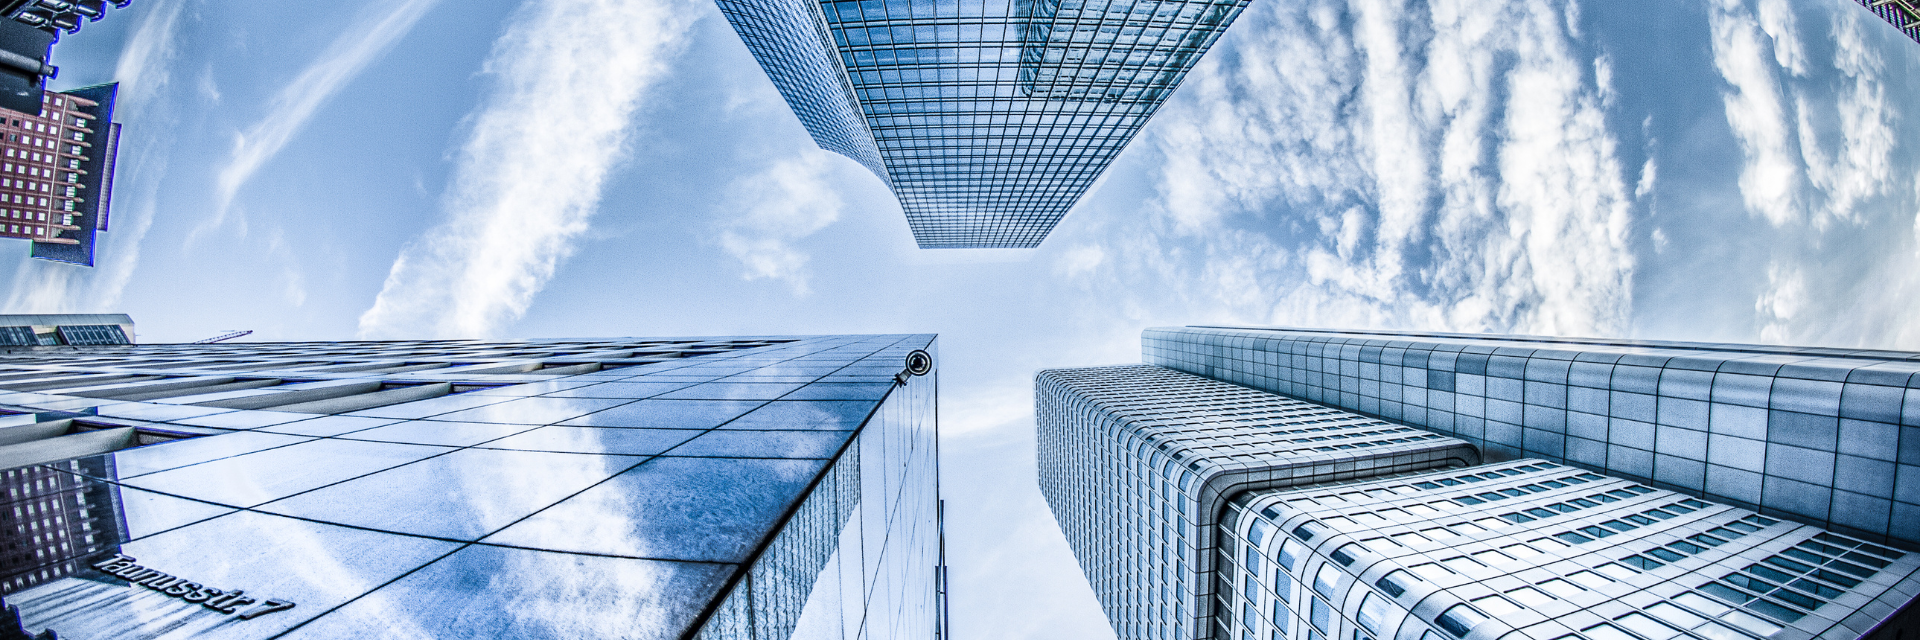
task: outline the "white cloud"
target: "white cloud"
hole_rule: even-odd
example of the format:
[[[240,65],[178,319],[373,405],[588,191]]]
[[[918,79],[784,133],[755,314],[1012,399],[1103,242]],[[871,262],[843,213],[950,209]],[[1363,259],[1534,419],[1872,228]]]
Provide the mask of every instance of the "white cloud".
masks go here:
[[[1396,0],[1313,0],[1289,4],[1254,4],[1235,28],[1232,53],[1217,52],[1202,63],[1149,132],[1165,159],[1157,202],[1171,236],[1117,236],[1107,253],[1172,282],[1203,282],[1175,287],[1182,297],[1154,304],[1182,310],[1194,320],[1493,330],[1566,334],[1617,334],[1627,330],[1634,262],[1627,243],[1632,197],[1605,117],[1612,66],[1573,47],[1575,12],[1567,3],[1436,1],[1415,12]]]
[[[1100,245],[1080,244],[1071,247],[1062,252],[1056,264],[1056,270],[1063,276],[1069,278],[1082,278],[1098,272],[1107,259],[1106,251]]]
[[[1806,54],[1800,42],[1793,9],[1786,0],[1757,0],[1756,15],[1759,26],[1771,40],[1775,61],[1779,67],[1797,76],[1807,75]]]
[[[1808,104],[1813,100],[1802,94],[1797,102],[1799,137],[1810,184],[1821,192],[1824,202],[1813,222],[1821,226],[1833,220],[1851,221],[1857,219],[1857,206],[1863,201],[1886,193],[1891,184],[1891,156],[1895,143],[1892,108],[1887,101],[1883,76],[1886,66],[1876,49],[1863,41],[1859,12],[1849,11],[1836,16],[1833,31],[1835,48],[1834,67],[1841,73],[1843,86],[1837,91],[1823,95],[1834,95],[1831,104]],[[1837,120],[1838,138],[1835,152],[1828,153],[1814,113],[1832,113],[1828,120]]]
[[[274,98],[267,114],[246,131],[237,135],[232,156],[218,173],[214,216],[195,231],[195,237],[224,223],[236,194],[256,172],[283,149],[304,127],[318,109],[410,31],[420,18],[441,0],[400,0],[396,2],[375,2],[371,11],[350,26],[305,69],[285,85]],[[213,89],[210,79],[206,88]]]
[[[626,154],[636,112],[682,46],[695,12],[675,0],[528,0],[508,20],[508,30],[496,42],[484,69],[495,78],[495,89],[470,119],[474,126],[458,156],[455,177],[444,198],[447,219],[405,248],[395,261],[377,301],[359,318],[362,336],[486,336],[520,316],[587,229],[610,171]]]
[[[1808,289],[1805,275],[1793,265],[1776,262],[1767,267],[1767,286],[1755,302],[1755,310],[1761,325],[1759,336],[1764,343],[1790,343],[1794,335],[1793,325],[1808,306]]]
[[[1762,39],[1761,24],[1741,0],[1715,0],[1709,14],[1715,66],[1732,89],[1722,95],[1727,120],[1747,156],[1738,183],[1746,206],[1777,227],[1799,220],[1803,203],[1799,200],[1802,177],[1796,137],[1787,117],[1787,100],[1776,77],[1777,59],[1792,61],[1798,58],[1772,56],[1767,54],[1768,42]],[[1784,28],[1791,24],[1776,21],[1775,28]]]
[[[171,69],[177,57],[181,15],[188,2],[165,3],[143,17],[117,59],[113,78],[119,84],[115,120],[140,123],[124,130],[116,172],[115,207],[110,216],[110,231],[96,236],[96,267],[89,268],[30,259],[17,270],[4,307],[8,313],[39,313],[115,311],[139,258],[141,243],[152,223],[156,195],[166,170],[166,151],[171,147],[170,116],[161,105],[162,90],[171,83]]]
[[[796,242],[837,221],[843,204],[827,174],[835,161],[824,151],[807,150],[797,156],[778,160],[762,172],[737,179],[730,184],[723,210],[734,212],[722,225],[719,236],[720,245],[728,254],[741,261],[746,280],[771,279],[787,282],[797,296],[809,293],[808,255],[795,246]]]

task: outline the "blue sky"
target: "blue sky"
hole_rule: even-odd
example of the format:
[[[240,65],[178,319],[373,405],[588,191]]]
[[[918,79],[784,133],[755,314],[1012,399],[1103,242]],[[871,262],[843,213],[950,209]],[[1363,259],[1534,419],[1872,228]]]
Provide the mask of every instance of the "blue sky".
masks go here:
[[[1033,484],[1030,377],[1037,368],[1136,362],[1140,328],[1189,322],[1374,327],[1920,349],[1920,115],[1902,110],[1919,102],[1920,48],[1847,0],[1256,0],[1077,209],[1039,250],[919,251],[885,186],[852,161],[817,150],[714,6],[698,0],[384,1],[310,4],[143,0],[59,44],[60,88],[120,80],[124,129],[113,220],[94,270],[27,260],[25,242],[0,245],[6,312],[131,312],[145,342],[194,340],[241,327],[263,340],[454,336],[505,337],[940,332],[945,473],[957,633],[966,637],[1111,638]]]

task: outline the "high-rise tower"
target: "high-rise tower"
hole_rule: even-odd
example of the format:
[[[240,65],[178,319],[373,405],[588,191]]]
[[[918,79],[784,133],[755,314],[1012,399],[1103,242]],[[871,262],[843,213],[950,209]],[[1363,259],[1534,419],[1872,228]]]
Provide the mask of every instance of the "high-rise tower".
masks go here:
[[[1732,345],[1281,329],[1186,327],[1147,330],[1144,365],[1042,371],[1035,387],[1041,489],[1119,637],[1134,640],[1897,640],[1920,628],[1920,545],[1899,518],[1903,497],[1919,489],[1901,461],[1914,429],[1920,354]]]
[[[1031,248],[1039,245],[1246,5],[1248,0],[1120,0],[1108,3],[1073,0],[773,0],[765,2],[716,1],[818,145],[856,160],[880,177],[897,194],[916,240],[922,248]]]
[[[0,356],[0,463],[0,606],[0,637],[114,640],[173,638],[643,638],[669,640],[924,639],[942,637],[932,335],[527,340],[9,346]]]

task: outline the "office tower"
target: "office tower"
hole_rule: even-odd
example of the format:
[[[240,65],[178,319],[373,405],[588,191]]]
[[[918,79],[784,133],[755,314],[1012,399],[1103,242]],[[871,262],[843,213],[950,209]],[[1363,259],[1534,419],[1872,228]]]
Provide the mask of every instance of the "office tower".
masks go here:
[[[1916,42],[1920,42],[1920,3],[1913,0],[1857,0],[1860,4]]]
[[[0,414],[0,444],[23,428],[65,423],[64,440],[118,428],[135,435],[129,445],[0,472],[11,489],[33,484],[36,504],[0,524],[0,560],[90,535],[101,544],[70,571],[0,563],[0,598],[18,622],[0,638],[55,632],[63,640],[96,638],[587,637],[738,639],[934,637],[943,622],[936,587],[939,539],[933,335],[542,340],[171,344],[19,347],[0,353]],[[85,517],[52,509],[47,493],[85,495]]]
[[[772,2],[717,1],[721,9],[818,145],[862,163],[895,192],[920,248],[1035,248],[1092,184],[1245,6],[1246,0],[1150,0],[1092,4],[1070,0],[966,0],[954,3],[919,0],[779,0]]]
[[[1920,362],[1920,354],[1898,351],[1373,331],[1203,327],[1151,328],[1143,335],[1143,361],[1430,430],[1472,442],[1493,459],[1537,456],[1880,542],[1920,543]]]
[[[1215,638],[1506,640],[1705,640],[1897,638],[1900,631],[1881,623],[1920,592],[1920,555],[1547,461],[1523,460],[1346,483],[1244,493],[1221,518],[1223,545]]]
[[[1208,577],[1216,564],[1214,533],[1223,502],[1247,491],[1476,463],[1478,454],[1460,440],[1156,367],[1130,366],[1040,371],[1035,381],[1041,489],[1119,637],[1169,640],[1204,637],[1212,612]]]
[[[1790,458],[1762,473],[1770,483],[1776,467],[1833,464],[1799,449],[1820,406],[1806,397],[1830,398],[1833,431],[1853,430],[1834,451],[1898,450],[1906,435],[1863,423],[1901,414],[1863,400],[1892,398],[1873,382],[1907,381],[1914,354],[1695,344],[1190,327],[1149,329],[1142,342],[1147,365],[1043,372],[1035,379],[1041,489],[1121,638],[1271,640],[1675,640],[1896,639],[1920,627],[1913,603],[1920,592],[1920,559],[1908,529],[1869,531],[1832,524],[1857,520],[1845,481],[1829,465],[1826,490],[1836,501],[1814,518],[1765,504],[1760,512],[1717,495],[1626,473],[1571,455],[1540,456],[1550,433],[1572,436],[1581,409],[1608,419],[1613,443],[1682,456],[1672,428],[1719,434],[1759,421],[1761,450]],[[1351,429],[1445,450],[1422,467],[1371,463],[1381,450],[1341,435]],[[1700,386],[1748,391],[1698,412],[1679,402]],[[1200,492],[1210,468],[1261,481]],[[1292,458],[1314,454],[1331,474],[1301,477]],[[1718,448],[1743,446],[1703,438],[1688,456],[1718,460]],[[1631,432],[1640,409],[1652,431]],[[1159,441],[1193,442],[1163,449]]]
[[[127,314],[19,314],[15,315],[0,315],[0,347],[56,345],[119,345],[132,344],[135,333],[133,320]]]
[[[0,199],[0,237],[32,240],[32,257],[92,267],[96,233],[108,229],[109,201],[120,124],[110,121],[118,84],[106,84],[61,93],[45,92],[41,109],[30,113],[0,108]]]

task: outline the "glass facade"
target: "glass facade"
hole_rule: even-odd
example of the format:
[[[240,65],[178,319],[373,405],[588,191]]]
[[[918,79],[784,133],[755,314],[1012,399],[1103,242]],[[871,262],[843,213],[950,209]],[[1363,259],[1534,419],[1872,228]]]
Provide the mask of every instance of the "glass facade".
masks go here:
[[[933,637],[937,626],[938,502],[934,375],[903,374],[908,353],[935,348],[931,335],[211,344],[39,348],[0,355],[0,388],[29,389],[0,392],[0,413],[85,415],[88,424],[163,430],[202,437],[6,471],[20,509],[0,532],[8,555],[0,593],[20,622],[0,634],[55,632],[63,639],[111,638],[576,637],[752,639]]]
[[[1513,462],[1241,495],[1222,520],[1222,567],[1214,637],[1303,640],[1318,638],[1454,640],[1471,639],[1659,640],[1852,639],[1865,636],[1920,588],[1920,555],[1554,463],[1527,458]]]
[[[1145,362],[1412,425],[1473,442],[1493,460],[1537,456],[1881,542],[1920,544],[1920,353],[1871,350],[1399,332],[1221,327],[1149,328],[1142,337]]]
[[[1127,366],[1041,371],[1035,381],[1041,489],[1111,623],[1121,638],[1204,639],[1213,610],[1211,574],[1215,561],[1214,530],[1227,499],[1244,491],[1478,462],[1474,450],[1460,440],[1157,367]]]
[[[717,2],[819,146],[861,162],[887,182],[897,196],[921,248],[1029,248],[1037,246],[1098,177],[1244,7],[1247,0],[819,0],[782,0],[773,3]]]

